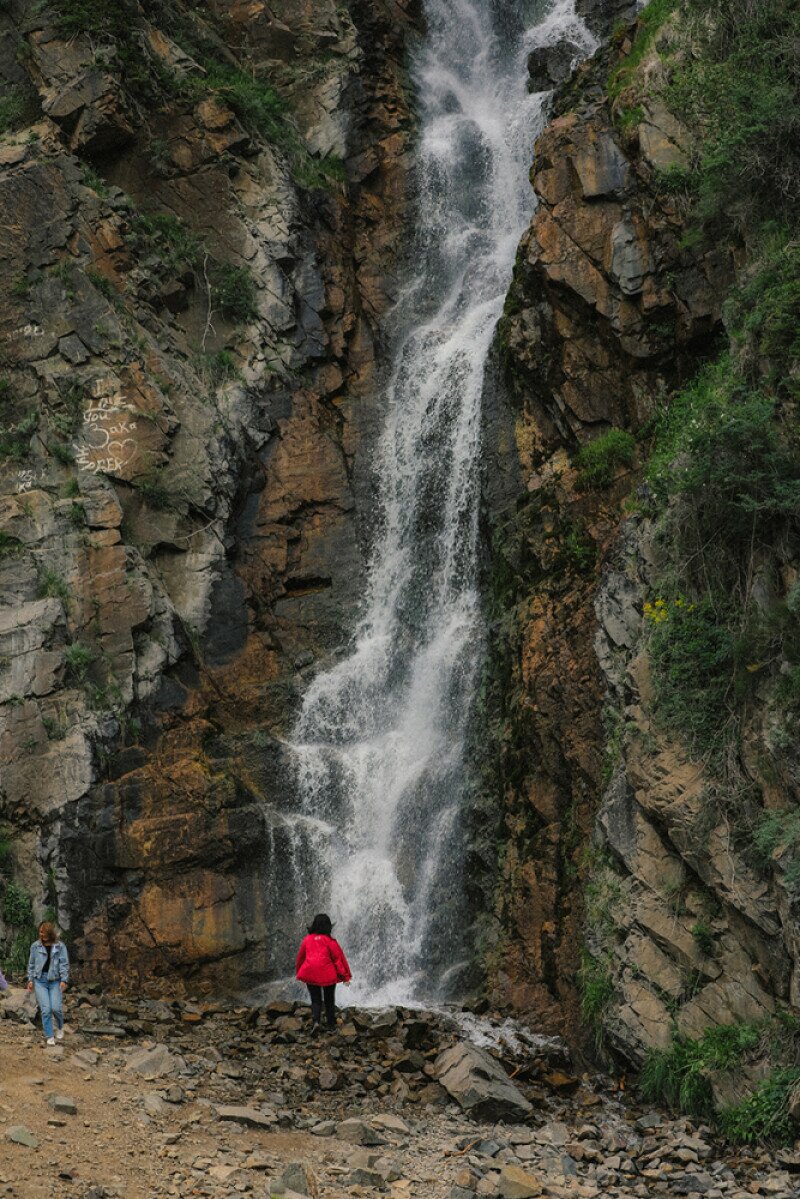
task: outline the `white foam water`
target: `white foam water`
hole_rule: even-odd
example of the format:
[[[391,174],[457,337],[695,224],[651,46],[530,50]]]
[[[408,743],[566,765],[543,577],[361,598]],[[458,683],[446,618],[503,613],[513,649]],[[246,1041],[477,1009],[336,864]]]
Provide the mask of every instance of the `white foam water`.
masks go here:
[[[426,0],[426,36],[411,65],[419,115],[414,242],[406,284],[388,324],[394,331],[385,401],[386,421],[375,464],[379,492],[364,607],[349,654],[310,682],[290,740],[297,781],[299,814],[314,822],[305,852],[293,851],[297,874],[291,899],[306,915],[329,910],[353,966],[352,1002],[377,1005],[442,998],[442,981],[463,954],[462,815],[465,737],[481,654],[477,559],[481,416],[485,364],[511,275],[515,252],[534,205],[527,175],[547,96],[527,91],[526,60],[529,50],[568,37],[587,53],[593,40],[574,12],[574,0],[532,5],[520,0]]]

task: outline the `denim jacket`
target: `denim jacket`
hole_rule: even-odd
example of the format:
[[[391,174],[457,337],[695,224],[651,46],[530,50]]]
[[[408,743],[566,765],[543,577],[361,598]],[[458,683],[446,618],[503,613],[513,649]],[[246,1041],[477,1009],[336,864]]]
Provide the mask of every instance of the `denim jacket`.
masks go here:
[[[62,941],[57,941],[52,947],[49,971],[47,973],[47,981],[67,982],[69,977],[69,961],[67,949]],[[30,981],[43,980],[46,958],[46,947],[38,940],[31,945],[27,971],[27,976]]]

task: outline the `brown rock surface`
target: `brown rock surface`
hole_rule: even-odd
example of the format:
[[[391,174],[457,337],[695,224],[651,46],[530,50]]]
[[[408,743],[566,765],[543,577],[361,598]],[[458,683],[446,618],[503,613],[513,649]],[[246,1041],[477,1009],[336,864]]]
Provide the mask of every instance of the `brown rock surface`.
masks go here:
[[[76,967],[107,979],[128,976],[158,990],[160,974],[193,973],[196,985],[228,989],[269,973],[281,932],[265,924],[268,887],[280,887],[286,833],[274,735],[292,716],[299,653],[314,659],[339,644],[357,598],[362,565],[353,492],[367,481],[377,323],[391,297],[405,201],[405,146],[411,125],[404,88],[403,43],[413,15],[402,3],[228,5],[203,15],[177,1],[160,22],[137,8],[127,29],[112,22],[100,36],[65,28],[49,10],[24,25],[3,15],[22,47],[12,82],[40,99],[44,119],[6,135],[0,163],[0,263],[9,285],[0,299],[0,337],[3,343],[3,436],[16,439],[0,456],[0,527],[12,550],[0,556],[0,822],[14,825],[14,876],[33,897],[36,916],[53,903],[75,942]],[[218,87],[204,90],[199,55],[270,81],[297,122],[276,142],[248,123]],[[236,295],[250,288],[255,299],[235,311]],[[322,158],[342,160],[328,179]]]

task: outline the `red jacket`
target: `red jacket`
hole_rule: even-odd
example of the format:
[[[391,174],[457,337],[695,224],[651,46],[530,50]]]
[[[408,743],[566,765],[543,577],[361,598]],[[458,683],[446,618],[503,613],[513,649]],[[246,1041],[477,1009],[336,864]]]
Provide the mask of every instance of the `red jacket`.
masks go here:
[[[335,939],[322,934],[309,934],[302,941],[296,960],[296,977],[303,982],[319,986],[327,986],[342,982],[350,982],[351,972],[343,951]]]

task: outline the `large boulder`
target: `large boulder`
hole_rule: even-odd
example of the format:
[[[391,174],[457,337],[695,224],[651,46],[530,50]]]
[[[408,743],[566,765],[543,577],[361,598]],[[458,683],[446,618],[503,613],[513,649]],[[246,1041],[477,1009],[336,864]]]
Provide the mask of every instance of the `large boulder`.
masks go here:
[[[518,1120],[531,1115],[532,1105],[509,1079],[501,1067],[489,1054],[473,1045],[460,1042],[441,1052],[435,1063],[436,1074],[441,1084],[462,1109],[476,1118],[488,1120]]]

